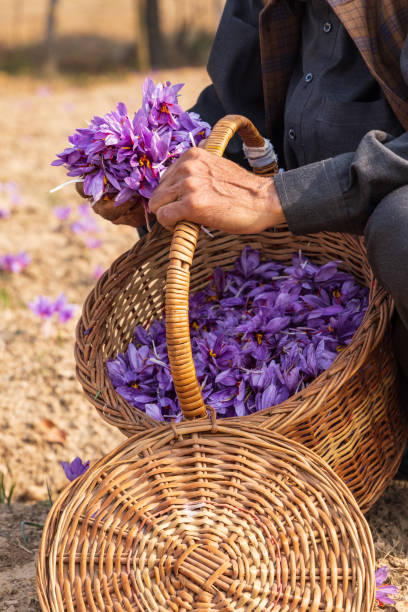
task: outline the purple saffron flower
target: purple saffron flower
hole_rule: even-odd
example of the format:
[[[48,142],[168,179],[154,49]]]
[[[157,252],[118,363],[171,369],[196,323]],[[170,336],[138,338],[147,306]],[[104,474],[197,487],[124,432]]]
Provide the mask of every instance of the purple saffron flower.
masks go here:
[[[77,306],[68,303],[65,295],[62,292],[54,301],[45,296],[38,296],[33,302],[29,302],[27,305],[33,313],[45,320],[51,318],[57,312],[60,323],[64,323],[71,319]]]
[[[272,383],[261,393],[258,393],[256,397],[256,411],[266,409],[279,403],[286,400],[289,396],[288,390]]]
[[[150,337],[147,331],[140,325],[135,328],[134,335],[135,342],[142,345],[145,344],[145,345],[149,345],[151,341]]]
[[[375,572],[376,590],[376,598],[378,602],[382,605],[386,604],[391,605],[395,604],[395,601],[388,596],[398,594],[398,590],[396,586],[389,584],[384,584],[388,576],[388,566],[383,566]]]
[[[14,206],[19,206],[22,202],[22,198],[20,194],[16,192],[15,193],[11,193],[9,197],[10,197],[10,201],[13,207]]]
[[[84,204],[79,204],[77,208],[77,211],[80,216],[91,217],[93,216],[91,211],[91,207],[86,203],[82,203]]]
[[[146,403],[145,407],[145,411],[147,415],[154,419],[159,421],[163,421],[164,419],[160,408],[157,404],[151,403]]]
[[[11,216],[11,212],[9,210],[0,208],[0,219],[5,219],[10,217]]]
[[[159,83],[156,87],[151,79],[147,77],[143,86],[143,94],[144,110],[149,114],[149,119],[153,125],[168,125],[176,130],[180,126],[176,118],[184,112],[177,103],[177,99],[178,91],[184,86],[180,84],[172,86],[168,81],[165,84]]]
[[[55,215],[59,220],[63,221],[67,220],[71,213],[71,207],[69,206],[58,206],[53,208],[53,211]]]
[[[74,234],[89,233],[98,233],[100,230],[99,226],[95,219],[89,216],[89,217],[84,215],[78,220],[72,222],[70,226],[71,230]]]
[[[48,297],[39,295],[34,301],[28,303],[27,305],[32,312],[37,315],[43,319],[48,319],[52,317],[55,311],[55,303]]]
[[[76,309],[76,305],[68,303],[67,298],[64,293],[61,293],[56,299],[54,303],[54,312],[58,313],[58,318],[60,323],[65,323],[72,318],[74,314]]]
[[[103,274],[104,270],[103,266],[101,264],[97,264],[94,269],[92,273],[93,276],[96,280],[99,279],[102,274]]]
[[[252,250],[248,245],[243,250],[238,264],[236,264],[237,269],[241,272],[244,278],[248,278],[252,274],[253,274],[260,263],[260,255],[259,251]]]
[[[102,243],[102,240],[91,237],[89,237],[85,239],[85,243],[87,247],[91,249],[95,249],[100,247]]]
[[[84,463],[82,462],[81,458],[77,456],[70,464],[64,461],[61,462],[62,467],[68,480],[72,481],[85,473],[88,469],[90,464],[89,460]]]
[[[6,271],[14,273],[19,273],[26,268],[31,261],[31,259],[26,252],[21,252],[17,254],[6,254],[0,257],[0,269]]]
[[[331,261],[319,268],[314,275],[314,281],[317,283],[321,283],[330,280],[334,277],[337,272],[338,263],[342,263],[338,261]]]

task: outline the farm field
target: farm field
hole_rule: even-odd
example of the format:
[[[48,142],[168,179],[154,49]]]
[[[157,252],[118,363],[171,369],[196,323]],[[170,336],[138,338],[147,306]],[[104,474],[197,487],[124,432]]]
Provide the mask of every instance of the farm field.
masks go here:
[[[51,195],[48,190],[65,180],[65,170],[49,166],[56,154],[65,148],[68,136],[95,114],[102,114],[112,109],[119,100],[125,102],[130,110],[136,110],[140,102],[143,77],[135,73],[125,73],[114,79],[106,77],[77,81],[58,78],[52,82],[28,77],[10,77],[0,72],[0,126],[2,141],[0,152],[0,209],[10,211],[10,217],[0,219],[0,254],[26,252],[31,258],[29,265],[19,275],[0,271],[0,474],[4,475],[6,491],[16,484],[11,506],[0,504],[0,611],[33,612],[40,609],[36,596],[34,560],[41,529],[27,526],[24,539],[21,530],[21,521],[28,521],[41,524],[46,516],[49,492],[54,500],[67,482],[59,461],[70,461],[76,456],[93,461],[111,450],[123,440],[122,434],[103,422],[84,397],[75,377],[73,350],[75,327],[83,302],[94,285],[97,268],[104,270],[138,238],[132,228],[114,226],[99,218],[92,234],[94,242],[87,245],[85,235],[72,232],[71,223],[81,219],[81,200],[71,185]],[[404,482],[394,481],[368,516],[375,539],[378,565],[389,565],[391,581],[400,589],[396,606],[388,610],[408,611],[408,488]],[[64,324],[54,323],[46,328],[26,305],[40,295],[56,298],[62,291],[77,308],[74,318]],[[205,70],[199,67],[152,73],[152,79],[187,83],[182,91],[181,104],[186,110],[209,80]],[[72,212],[66,221],[59,220],[53,211],[56,206],[69,206]]]

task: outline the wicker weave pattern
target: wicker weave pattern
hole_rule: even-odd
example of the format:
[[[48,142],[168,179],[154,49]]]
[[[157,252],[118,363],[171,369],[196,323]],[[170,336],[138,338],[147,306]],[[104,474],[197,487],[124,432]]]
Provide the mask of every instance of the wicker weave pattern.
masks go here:
[[[47,611],[84,610],[203,611],[334,611],[365,612],[373,609],[375,587],[373,545],[368,527],[348,489],[320,458],[300,445],[275,434],[250,427],[244,433],[239,426],[218,425],[215,432],[207,419],[172,427],[162,427],[128,440],[66,489],[51,511],[44,530],[38,565],[38,584],[42,609]]]

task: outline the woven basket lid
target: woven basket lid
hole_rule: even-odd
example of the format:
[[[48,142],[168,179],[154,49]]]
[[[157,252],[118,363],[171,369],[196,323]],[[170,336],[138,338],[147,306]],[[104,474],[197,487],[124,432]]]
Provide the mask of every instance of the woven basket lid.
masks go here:
[[[153,430],[129,439],[68,486],[54,505],[47,520],[39,554],[37,580],[42,610],[95,611],[256,611],[368,611],[373,609],[375,592],[373,544],[368,526],[352,495],[336,474],[313,452],[277,434],[250,427],[245,432],[237,426],[202,420]]]

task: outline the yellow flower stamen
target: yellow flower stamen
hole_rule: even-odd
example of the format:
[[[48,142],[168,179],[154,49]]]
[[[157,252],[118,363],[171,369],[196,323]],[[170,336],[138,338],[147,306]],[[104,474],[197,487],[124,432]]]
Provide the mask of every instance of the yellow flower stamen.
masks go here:
[[[258,345],[261,345],[262,340],[263,336],[261,333],[257,333],[256,336],[257,337],[257,341]]]
[[[194,329],[198,330],[199,328],[199,326],[197,322],[195,321],[193,321],[191,325]]]
[[[146,157],[148,156],[144,155],[139,158],[139,165],[142,166],[146,165],[149,168],[151,168],[151,161]]]
[[[130,386],[134,388],[134,389],[138,389],[139,387],[140,386],[136,383],[134,383]]]
[[[333,290],[333,296],[336,298],[341,298],[341,293],[338,289],[334,289],[336,290]]]
[[[209,355],[214,358],[218,357],[217,356],[212,350],[211,348],[209,351]]]

